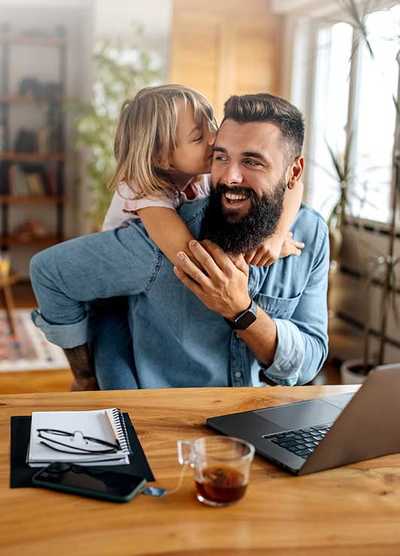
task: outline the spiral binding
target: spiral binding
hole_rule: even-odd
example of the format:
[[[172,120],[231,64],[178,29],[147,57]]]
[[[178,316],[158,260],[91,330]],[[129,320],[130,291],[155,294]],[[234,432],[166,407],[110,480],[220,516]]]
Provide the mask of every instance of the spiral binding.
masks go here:
[[[112,415],[113,421],[115,425],[116,431],[117,431],[118,441],[123,452],[127,453],[131,453],[130,444],[129,446],[127,430],[124,419],[122,414],[120,410],[115,407],[112,411]]]

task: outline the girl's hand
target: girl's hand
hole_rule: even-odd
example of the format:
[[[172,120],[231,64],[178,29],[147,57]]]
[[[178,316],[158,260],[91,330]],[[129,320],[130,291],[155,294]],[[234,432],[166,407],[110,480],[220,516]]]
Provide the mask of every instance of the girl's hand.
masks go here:
[[[300,256],[305,243],[293,240],[293,235],[290,231],[285,238],[274,235],[267,239],[256,249],[246,254],[245,260],[249,265],[260,266],[269,266],[275,262],[280,258],[283,258],[291,255]]]

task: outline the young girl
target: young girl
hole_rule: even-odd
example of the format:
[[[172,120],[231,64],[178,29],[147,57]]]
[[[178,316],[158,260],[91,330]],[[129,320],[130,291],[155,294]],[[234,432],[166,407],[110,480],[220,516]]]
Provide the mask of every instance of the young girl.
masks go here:
[[[150,237],[171,262],[175,264],[178,251],[185,251],[190,256],[187,246],[193,236],[175,209],[182,203],[208,195],[210,183],[209,176],[213,144],[217,127],[212,108],[206,99],[200,93],[181,85],[166,85],[142,89],[133,100],[124,102],[118,124],[114,147],[117,165],[111,184],[115,192],[104,222],[103,230],[116,228],[129,218],[140,218]],[[92,345],[98,383],[102,389],[119,388],[134,388],[138,386],[134,374],[134,362],[131,339],[127,318],[127,304],[124,299],[118,302],[115,298],[110,302],[104,301],[94,310],[92,322]],[[302,244],[292,240],[288,232],[301,203],[302,187],[286,191],[283,212],[275,233],[253,252],[247,255],[247,263],[261,266],[270,264],[280,257],[301,253]],[[84,389],[93,387],[93,383],[81,384],[77,381],[74,389]],[[110,376],[110,365],[119,372]]]

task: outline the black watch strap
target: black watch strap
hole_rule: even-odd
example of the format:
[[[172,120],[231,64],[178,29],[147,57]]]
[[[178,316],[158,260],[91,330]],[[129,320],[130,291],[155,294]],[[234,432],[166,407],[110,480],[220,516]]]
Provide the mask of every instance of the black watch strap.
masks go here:
[[[233,330],[244,330],[248,328],[257,318],[256,313],[257,309],[257,305],[253,299],[248,308],[239,314],[238,316],[231,320],[226,318],[225,320]]]

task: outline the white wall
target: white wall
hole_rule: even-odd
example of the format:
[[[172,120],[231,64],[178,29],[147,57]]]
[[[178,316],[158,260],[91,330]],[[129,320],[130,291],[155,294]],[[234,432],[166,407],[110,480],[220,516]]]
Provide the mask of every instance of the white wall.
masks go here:
[[[113,37],[118,36],[124,39],[129,37],[132,23],[138,23],[145,29],[144,37],[146,43],[167,53],[168,48],[172,7],[172,0],[95,0],[95,32],[97,36],[104,37]]]

